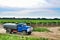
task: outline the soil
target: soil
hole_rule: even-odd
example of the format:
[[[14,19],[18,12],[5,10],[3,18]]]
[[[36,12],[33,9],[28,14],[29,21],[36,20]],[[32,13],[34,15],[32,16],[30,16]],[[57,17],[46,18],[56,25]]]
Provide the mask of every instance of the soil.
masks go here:
[[[47,28],[52,32],[31,32],[33,33],[29,36],[37,37],[40,37],[49,38],[49,40],[60,40],[60,27],[45,27]],[[6,33],[6,31],[3,27],[1,23],[0,25],[0,33]]]
[[[0,24],[0,33],[6,33],[6,30],[4,29],[2,24]]]

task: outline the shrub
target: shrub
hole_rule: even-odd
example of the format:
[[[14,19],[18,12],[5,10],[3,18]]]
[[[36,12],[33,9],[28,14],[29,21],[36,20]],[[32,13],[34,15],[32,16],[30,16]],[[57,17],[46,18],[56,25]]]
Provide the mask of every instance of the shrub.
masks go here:
[[[44,32],[49,32],[51,31],[46,28],[41,28],[37,27],[39,28],[34,28],[33,31]]]
[[[0,34],[0,40],[48,40],[48,38],[41,38],[43,37],[39,38],[32,37],[24,36],[20,36],[22,35],[18,36],[15,35],[11,34],[13,35],[4,34]]]

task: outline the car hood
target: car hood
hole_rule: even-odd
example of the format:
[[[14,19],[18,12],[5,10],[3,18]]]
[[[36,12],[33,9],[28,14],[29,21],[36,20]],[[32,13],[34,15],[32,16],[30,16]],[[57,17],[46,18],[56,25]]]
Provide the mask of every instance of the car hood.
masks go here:
[[[30,28],[32,26],[25,26]]]

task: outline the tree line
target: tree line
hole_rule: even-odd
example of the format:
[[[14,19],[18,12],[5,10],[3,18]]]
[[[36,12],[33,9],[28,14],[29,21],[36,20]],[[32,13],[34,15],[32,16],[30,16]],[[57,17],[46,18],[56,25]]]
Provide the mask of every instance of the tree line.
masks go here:
[[[10,18],[1,18],[0,16],[0,19],[17,19],[24,20],[22,19],[27,20],[60,20],[60,18],[52,18],[54,19],[50,18],[14,18],[16,17]]]

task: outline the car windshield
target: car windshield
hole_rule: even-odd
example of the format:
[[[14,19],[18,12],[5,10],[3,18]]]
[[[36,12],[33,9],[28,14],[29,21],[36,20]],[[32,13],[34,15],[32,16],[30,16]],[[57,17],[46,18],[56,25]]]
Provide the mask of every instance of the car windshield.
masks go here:
[[[22,27],[26,26],[26,23],[19,23],[18,25]]]

